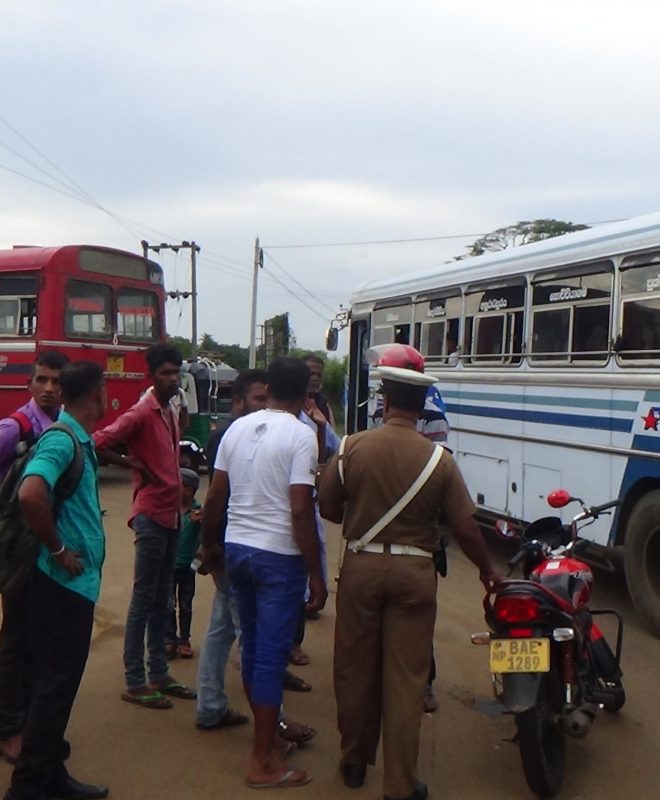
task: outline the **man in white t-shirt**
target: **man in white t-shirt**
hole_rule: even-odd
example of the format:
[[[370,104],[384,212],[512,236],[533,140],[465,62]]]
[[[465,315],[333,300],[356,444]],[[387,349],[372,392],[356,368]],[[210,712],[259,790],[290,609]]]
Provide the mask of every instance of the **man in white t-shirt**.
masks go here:
[[[309,575],[310,605],[320,610],[325,603],[327,592],[321,569],[315,523],[313,492],[317,470],[318,450],[315,434],[297,418],[305,402],[310,375],[309,368],[299,359],[285,358],[274,361],[268,369],[268,407],[235,421],[223,437],[216,460],[213,480],[205,503],[203,521],[203,560],[208,569],[221,569],[222,557],[236,595],[242,632],[242,671],[245,690],[253,712],[255,725],[252,754],[247,771],[247,784],[253,788],[296,786],[310,781],[307,771],[289,768],[275,744],[283,680],[301,604]],[[217,532],[224,517],[227,498],[229,498],[224,546],[217,544]]]

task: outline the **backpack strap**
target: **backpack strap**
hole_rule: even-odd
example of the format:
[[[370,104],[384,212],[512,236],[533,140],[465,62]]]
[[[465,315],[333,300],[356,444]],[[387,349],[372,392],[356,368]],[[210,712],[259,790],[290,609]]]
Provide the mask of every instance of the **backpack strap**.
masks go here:
[[[42,439],[50,433],[54,431],[64,431],[71,439],[74,446],[74,455],[69,465],[65,471],[58,479],[53,491],[55,500],[55,504],[58,508],[63,502],[71,497],[77,488],[82,476],[84,467],[84,455],[83,450],[77,437],[71,427],[65,423],[59,421],[54,423],[44,432],[40,438]]]
[[[26,441],[29,447],[36,439],[33,429],[31,420],[29,419],[27,415],[20,411],[16,411],[9,415],[9,418],[14,420],[19,425],[20,435],[19,441]]]

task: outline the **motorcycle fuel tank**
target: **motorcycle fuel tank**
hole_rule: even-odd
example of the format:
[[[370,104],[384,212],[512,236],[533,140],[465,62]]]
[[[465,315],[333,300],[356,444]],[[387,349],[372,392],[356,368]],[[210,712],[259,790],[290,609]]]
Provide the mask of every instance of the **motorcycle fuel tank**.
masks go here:
[[[587,564],[574,558],[561,556],[549,559],[536,567],[530,574],[530,579],[543,585],[569,602],[576,610],[589,601],[593,584],[593,572]]]

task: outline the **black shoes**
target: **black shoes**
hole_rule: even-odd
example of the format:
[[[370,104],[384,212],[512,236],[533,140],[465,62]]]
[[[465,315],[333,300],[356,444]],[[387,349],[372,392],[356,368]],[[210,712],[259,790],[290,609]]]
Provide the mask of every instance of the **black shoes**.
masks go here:
[[[427,800],[428,796],[428,788],[426,784],[417,781],[415,789],[412,794],[411,794],[405,798],[401,798],[397,800]],[[384,795],[384,800],[395,800],[395,799]]]
[[[52,788],[48,797],[59,800],[95,800],[98,798],[104,798],[108,796],[109,791],[108,786],[87,784],[81,782],[68,775],[65,780]]]
[[[363,785],[366,771],[366,764],[361,764],[344,762],[340,762],[339,768],[343,779],[344,785],[349,788],[359,788]]]

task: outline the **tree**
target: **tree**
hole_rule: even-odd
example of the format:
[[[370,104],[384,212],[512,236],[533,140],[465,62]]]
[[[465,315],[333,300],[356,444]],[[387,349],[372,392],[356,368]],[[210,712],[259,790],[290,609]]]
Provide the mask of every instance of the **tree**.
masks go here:
[[[192,345],[191,340],[180,336],[167,336],[167,343],[176,346],[180,351],[185,360],[191,357],[192,349]]]
[[[236,344],[228,344],[218,343],[211,334],[204,333],[199,344],[198,351],[199,355],[207,357],[214,361],[221,361],[238,370],[248,369],[249,349]],[[167,341],[179,348],[185,359],[191,359],[192,347],[191,340],[180,336],[168,336]]]
[[[330,358],[326,361],[323,382],[323,389],[333,405],[333,410],[337,410],[341,411],[343,417],[343,402],[345,382],[348,366],[348,358],[347,356],[342,359]]]
[[[505,249],[551,238],[571,232],[588,229],[588,225],[575,223],[559,220],[545,218],[528,221],[520,221],[512,225],[497,229],[476,240],[473,244],[468,247],[468,256],[482,255],[486,252],[497,252]]]

